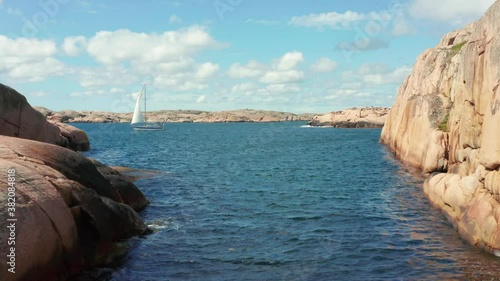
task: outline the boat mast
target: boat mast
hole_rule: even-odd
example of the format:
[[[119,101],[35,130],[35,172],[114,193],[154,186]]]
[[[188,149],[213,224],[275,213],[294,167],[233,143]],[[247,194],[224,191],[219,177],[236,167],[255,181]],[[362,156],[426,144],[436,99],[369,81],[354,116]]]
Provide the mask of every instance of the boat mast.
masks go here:
[[[145,106],[143,107],[145,108],[144,113],[144,122],[146,122],[146,111],[147,113],[146,102],[147,99],[146,94],[146,84],[144,84],[144,97],[145,95],[144,102]]]

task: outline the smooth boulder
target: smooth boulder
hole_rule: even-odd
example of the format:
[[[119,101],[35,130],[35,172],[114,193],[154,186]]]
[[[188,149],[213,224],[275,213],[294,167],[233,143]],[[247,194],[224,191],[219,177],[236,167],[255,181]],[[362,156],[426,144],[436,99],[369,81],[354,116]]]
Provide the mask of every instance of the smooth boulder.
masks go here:
[[[7,86],[0,83],[0,135],[10,136],[50,143],[80,151],[86,151],[90,149],[90,143],[85,132],[72,126],[55,122],[48,122],[43,114],[31,107],[26,98],[15,90]]]
[[[66,280],[88,266],[94,266],[106,260],[102,258],[113,254],[115,243],[131,236],[145,233],[147,228],[135,210],[143,208],[148,202],[142,193],[130,182],[124,185],[125,177],[117,185],[102,174],[91,161],[80,154],[59,146],[30,140],[4,136],[0,136],[0,171],[15,170],[16,206],[16,274],[7,274],[8,263],[0,263],[1,280]],[[10,235],[6,220],[1,220],[0,225],[0,252],[5,254],[9,250],[6,239]],[[0,204],[6,207],[8,199],[8,178],[0,176]],[[0,217],[7,218],[8,214],[6,208],[0,208]]]

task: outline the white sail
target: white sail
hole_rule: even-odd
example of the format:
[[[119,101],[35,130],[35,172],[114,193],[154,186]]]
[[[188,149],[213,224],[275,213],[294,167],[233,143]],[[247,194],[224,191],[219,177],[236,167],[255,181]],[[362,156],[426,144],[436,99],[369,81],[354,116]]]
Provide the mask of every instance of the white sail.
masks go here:
[[[141,108],[141,100],[143,93],[144,95],[144,105],[146,110],[146,85],[144,85],[142,89],[138,94],[135,108],[131,123],[131,127],[136,131],[156,131],[163,130],[163,124],[159,122],[146,122],[146,120],[145,116],[146,112],[142,113]]]
[[[131,124],[139,123],[143,123],[144,121],[143,115],[141,111],[141,107],[140,103],[143,91],[142,89],[138,94],[136,103],[135,108],[132,119]]]

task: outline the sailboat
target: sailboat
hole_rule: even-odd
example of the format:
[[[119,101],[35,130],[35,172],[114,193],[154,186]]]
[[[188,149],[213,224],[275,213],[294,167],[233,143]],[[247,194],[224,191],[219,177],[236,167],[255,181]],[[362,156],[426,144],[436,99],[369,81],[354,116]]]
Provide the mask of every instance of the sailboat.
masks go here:
[[[163,130],[163,124],[158,122],[147,122],[146,119],[146,85],[145,83],[138,95],[133,115],[131,123],[132,128],[137,131],[152,131]],[[144,93],[144,105],[145,109],[144,114],[141,110],[141,98]]]

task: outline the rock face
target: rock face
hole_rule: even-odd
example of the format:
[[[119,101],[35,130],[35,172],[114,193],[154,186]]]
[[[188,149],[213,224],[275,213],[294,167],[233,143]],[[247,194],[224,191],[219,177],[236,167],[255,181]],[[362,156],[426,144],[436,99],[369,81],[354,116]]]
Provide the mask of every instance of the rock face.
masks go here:
[[[45,116],[30,106],[25,97],[10,87],[0,84],[0,135],[11,136],[40,141],[54,144],[70,148],[74,150],[85,151],[91,149],[86,133],[74,127],[67,125],[62,126],[60,123],[55,123],[47,122]]]
[[[369,107],[365,108],[351,108],[340,111],[332,112],[319,116],[315,116],[308,124],[312,126],[325,126],[339,128],[382,128],[389,112],[389,108],[377,107]]]
[[[419,167],[426,173],[431,173],[424,185],[424,191],[431,201],[443,210],[465,240],[500,256],[500,89],[500,1],[496,1],[480,20],[462,29],[447,34],[435,48],[426,51],[419,56],[412,72],[401,87],[382,132],[381,141],[389,145],[402,160]]]
[[[286,112],[282,112],[258,110],[245,109],[241,110],[214,112],[189,110],[166,110],[150,112],[147,113],[147,120],[154,122],[190,122],[213,123],[246,122],[269,122],[292,121],[306,121],[311,119],[314,114],[297,114]],[[34,107],[40,112],[49,120],[58,122],[91,123],[113,123],[130,122],[132,118],[132,113],[119,113],[92,111],[78,111],[67,110],[56,112],[50,110],[42,107]]]
[[[16,263],[0,262],[0,280],[11,281],[64,280],[80,272],[83,268],[109,263],[120,249],[119,240],[144,233],[147,229],[137,212],[150,203],[128,177],[94,160],[89,160],[76,151],[88,150],[90,146],[86,133],[68,124],[46,121],[45,116],[31,107],[24,97],[11,88],[0,84],[0,170],[3,175],[0,179],[0,205],[5,207],[0,209],[0,253],[4,257],[11,255],[8,260]],[[8,221],[9,217],[17,221]],[[11,274],[8,269],[16,271]]]
[[[16,202],[14,216],[17,220],[15,224],[15,274],[8,273],[9,265],[4,262],[0,263],[0,280],[64,280],[80,271],[83,267],[96,265],[105,261],[107,256],[113,253],[116,241],[135,235],[142,234],[146,231],[146,227],[136,212],[148,204],[147,200],[137,187],[116,171],[101,164],[96,165],[91,161],[78,153],[55,145],[12,137],[0,136],[0,170],[5,175],[0,178],[0,204],[7,207],[9,182],[6,174],[9,169],[15,170],[13,177],[15,181],[15,197]],[[4,256],[11,251],[7,243],[10,232],[6,218],[11,217],[6,208],[0,208],[0,252]]]

